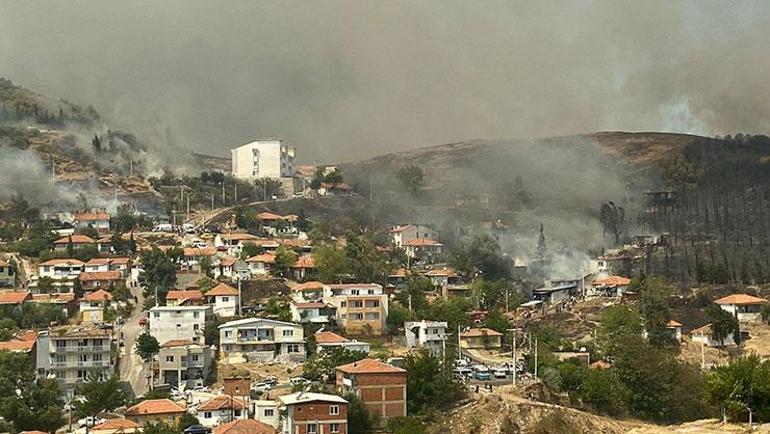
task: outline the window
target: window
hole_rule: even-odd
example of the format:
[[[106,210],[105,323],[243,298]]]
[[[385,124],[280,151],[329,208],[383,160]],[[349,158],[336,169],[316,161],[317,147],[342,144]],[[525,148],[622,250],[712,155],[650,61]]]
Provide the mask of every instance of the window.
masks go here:
[[[67,346],[67,342],[64,340],[57,340],[56,343],[56,347],[59,348],[63,348]]]
[[[232,337],[232,331],[230,330],[226,330],[224,334],[224,335],[227,339],[227,337]]]
[[[264,412],[264,416],[267,417],[273,417],[274,415],[274,410],[272,409],[265,409]]]
[[[363,306],[363,302],[361,301],[355,301],[352,303],[352,307],[355,308],[362,308]]]
[[[342,308],[345,308],[347,306],[347,302],[346,301],[342,301],[340,304],[341,309]]]
[[[102,359],[102,354],[93,354],[92,359],[94,361],[101,361]]]
[[[86,354],[79,354],[78,357],[78,361],[81,362],[87,362],[88,360],[88,355]]]
[[[288,337],[293,336],[293,330],[283,330],[283,335],[284,337]]]
[[[307,433],[310,434],[316,434],[317,432],[317,425],[315,424],[308,424],[307,427]]]
[[[241,410],[236,409],[235,411],[234,409],[234,416],[236,417],[240,417],[241,415]]]
[[[330,433],[339,433],[339,424],[337,423],[331,423],[330,426]]]
[[[195,331],[199,330],[199,324],[194,324],[193,326],[193,330],[197,330]]]
[[[337,405],[330,405],[329,408],[329,414],[332,415],[339,415],[339,406]]]
[[[160,316],[160,312],[153,312],[153,316],[156,318],[159,318]]]
[[[211,412],[204,412],[204,418],[211,418],[212,414]]]
[[[351,289],[351,294],[354,295],[359,295],[360,291],[357,289],[353,289],[352,291]]]
[[[175,362],[174,361],[174,356],[166,356],[166,362],[171,363]]]
[[[227,296],[223,297],[222,298],[222,302],[224,303],[229,302],[229,297],[225,297]]]
[[[287,346],[287,352],[290,353],[296,353],[300,352],[300,348],[299,344],[291,344]]]
[[[192,355],[191,358],[192,356],[192,361],[195,362],[199,361],[199,356],[197,355]]]
[[[199,312],[193,312],[193,318],[197,318],[195,319],[199,318]]]
[[[372,295],[376,292],[372,289],[369,289],[368,292],[369,295]]]

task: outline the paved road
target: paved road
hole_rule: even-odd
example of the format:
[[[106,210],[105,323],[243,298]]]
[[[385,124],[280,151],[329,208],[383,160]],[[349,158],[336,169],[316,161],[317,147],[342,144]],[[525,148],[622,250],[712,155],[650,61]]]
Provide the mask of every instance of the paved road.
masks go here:
[[[127,382],[131,387],[135,396],[143,395],[148,390],[146,376],[147,372],[146,365],[136,353],[134,343],[138,335],[144,331],[144,328],[138,324],[139,318],[145,314],[142,310],[143,301],[142,288],[132,288],[131,292],[138,298],[138,302],[131,316],[120,329],[123,335],[122,339],[124,344],[123,349],[123,356],[120,363],[120,376],[122,380]]]

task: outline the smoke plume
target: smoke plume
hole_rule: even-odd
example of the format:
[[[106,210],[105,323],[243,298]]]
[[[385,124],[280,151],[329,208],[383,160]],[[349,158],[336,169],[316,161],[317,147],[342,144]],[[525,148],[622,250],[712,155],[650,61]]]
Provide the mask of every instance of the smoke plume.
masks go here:
[[[629,1],[525,2],[502,0],[479,3],[456,0],[419,2],[403,1],[272,2],[244,0],[224,3],[181,0],[158,2],[104,2],[84,1],[3,2],[0,17],[0,74],[30,88],[94,106],[119,128],[137,132],[160,152],[179,148],[226,156],[229,147],[263,136],[280,136],[298,145],[301,160],[351,160],[390,151],[471,138],[505,138],[551,136],[601,130],[666,130],[712,134],[737,132],[764,133],[769,128],[766,42],[770,33],[770,3],[758,1]]]

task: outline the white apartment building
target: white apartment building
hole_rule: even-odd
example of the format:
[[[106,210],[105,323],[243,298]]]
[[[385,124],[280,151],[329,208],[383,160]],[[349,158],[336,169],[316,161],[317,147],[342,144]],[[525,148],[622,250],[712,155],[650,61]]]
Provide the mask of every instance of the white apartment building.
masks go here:
[[[292,303],[293,309],[299,314],[298,306],[308,306],[300,310],[312,312],[312,306],[319,306],[317,322],[321,322],[322,316],[327,316],[336,311],[335,319],[344,329],[346,333],[355,334],[381,335],[385,331],[388,312],[388,298],[381,285],[373,283],[325,284],[318,282],[309,282],[292,287],[294,304]],[[327,307],[321,308],[319,303],[323,303]]]
[[[177,340],[187,340],[197,343],[203,343],[203,332],[206,320],[212,316],[211,306],[155,306],[149,310],[148,321],[150,334],[162,345],[167,342]]]
[[[158,356],[158,366],[160,382],[176,386],[183,384],[189,388],[202,385],[213,367],[214,349],[203,344],[197,344],[190,341],[182,340],[178,341],[169,341],[162,344]]]
[[[411,348],[428,348],[434,356],[440,356],[443,352],[443,347],[446,334],[447,322],[442,322],[422,320],[418,322],[407,322],[404,324],[407,346]]]
[[[224,357],[236,356],[242,356],[257,360],[268,361],[277,358],[296,360],[305,360],[305,343],[303,327],[297,324],[273,320],[256,318],[246,318],[228,322],[219,326],[220,338],[220,351]]]
[[[390,231],[391,238],[395,247],[404,247],[411,241],[421,239],[437,241],[439,236],[438,232],[430,226],[421,224],[406,224],[393,227]]]
[[[53,280],[53,284],[56,288],[58,292],[72,292],[74,287],[74,282],[84,270],[85,263],[76,259],[52,259],[39,264],[37,276],[33,276],[32,282],[30,284],[30,291],[37,294],[37,283],[41,277],[48,277]]]
[[[111,359],[111,350],[112,336],[110,330],[103,330],[93,326],[62,326],[38,332],[37,341],[36,368],[39,376],[54,376],[58,381],[60,386],[66,397],[71,398],[77,384],[86,381],[94,376],[103,380],[108,378],[114,374],[114,363]]]
[[[232,176],[241,179],[250,179],[269,178],[278,180],[285,177],[292,177],[294,173],[295,148],[285,144],[279,139],[254,141],[231,150],[232,164]]]

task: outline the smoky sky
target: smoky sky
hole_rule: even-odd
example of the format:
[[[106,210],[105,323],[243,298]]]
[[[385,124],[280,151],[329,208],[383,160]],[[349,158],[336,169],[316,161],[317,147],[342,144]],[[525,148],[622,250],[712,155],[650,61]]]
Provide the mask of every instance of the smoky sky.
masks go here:
[[[84,104],[93,104],[115,126],[136,132],[157,146],[176,146],[227,157],[229,147],[263,136],[279,136],[297,145],[301,161],[345,161],[432,144],[477,138],[500,139],[552,136],[603,130],[676,131],[705,134],[768,131],[770,2],[680,1],[391,1],[184,1],[0,1],[0,74],[28,88]]]

